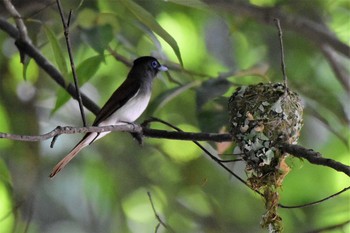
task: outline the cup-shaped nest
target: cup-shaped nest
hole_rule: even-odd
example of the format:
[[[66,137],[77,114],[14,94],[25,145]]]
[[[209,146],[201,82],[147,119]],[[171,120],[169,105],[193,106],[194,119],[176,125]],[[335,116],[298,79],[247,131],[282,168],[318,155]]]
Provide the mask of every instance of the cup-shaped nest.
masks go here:
[[[247,170],[252,170],[255,176],[260,176],[264,175],[264,167],[270,169],[278,165],[281,153],[278,149],[279,143],[288,143],[292,144],[297,142],[302,125],[302,117],[303,109],[300,98],[296,93],[289,90],[285,85],[278,83],[259,83],[261,84],[240,87],[234,92],[229,101],[230,126],[230,131],[234,138],[237,145],[235,152],[242,154],[247,163]]]

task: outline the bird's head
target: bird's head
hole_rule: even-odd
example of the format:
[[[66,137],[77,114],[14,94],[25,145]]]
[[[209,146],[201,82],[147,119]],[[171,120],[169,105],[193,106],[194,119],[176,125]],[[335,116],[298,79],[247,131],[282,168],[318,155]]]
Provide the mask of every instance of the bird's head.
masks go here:
[[[167,71],[168,69],[167,67],[160,64],[156,58],[149,56],[144,56],[136,59],[133,64],[133,69],[138,70],[145,70],[145,71],[150,73],[152,77],[153,79],[159,71]]]

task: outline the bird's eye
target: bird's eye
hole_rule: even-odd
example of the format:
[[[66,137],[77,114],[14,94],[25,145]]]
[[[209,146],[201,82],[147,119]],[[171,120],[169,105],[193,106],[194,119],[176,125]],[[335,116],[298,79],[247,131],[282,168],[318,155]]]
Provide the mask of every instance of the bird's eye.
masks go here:
[[[158,65],[157,61],[152,61],[151,66],[152,64],[152,67],[156,69],[158,66]]]

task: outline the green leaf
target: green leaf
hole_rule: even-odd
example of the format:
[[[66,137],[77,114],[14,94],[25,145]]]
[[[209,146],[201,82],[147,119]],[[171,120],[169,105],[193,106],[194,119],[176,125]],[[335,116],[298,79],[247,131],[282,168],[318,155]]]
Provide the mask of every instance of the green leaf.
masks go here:
[[[88,58],[79,64],[77,68],[77,74],[79,81],[79,85],[81,86],[93,77],[97,71],[100,65],[104,58],[104,57],[100,55],[98,55]],[[51,112],[51,114],[53,114],[61,107],[70,100],[71,96],[63,89],[59,89],[57,93],[57,97],[56,101],[55,106]]]
[[[67,65],[66,62],[65,58],[63,54],[62,48],[59,44],[57,37],[50,28],[45,25],[43,26],[44,30],[53,51],[54,57],[58,67],[64,77],[66,77],[68,73]]]
[[[93,77],[98,70],[101,63],[104,59],[104,57],[100,55],[98,55],[88,58],[79,64],[77,68],[77,75],[79,79],[79,83],[80,87],[82,85]]]
[[[57,96],[55,105],[51,112],[51,116],[52,115],[60,108],[66,103],[68,102],[71,97],[66,91],[65,89],[60,88],[57,92]]]
[[[25,59],[25,62],[23,62],[23,72],[22,70],[23,74],[23,79],[26,80],[27,80],[27,71],[30,59]]]
[[[111,25],[107,24],[99,26],[98,26],[88,29],[82,29],[83,35],[82,33],[82,38],[98,53],[101,55],[105,52],[104,51],[112,40],[114,36],[113,35],[113,29]]]
[[[139,5],[132,1],[128,0],[120,0],[135,16],[137,18],[144,24],[157,34],[163,39],[171,46],[175,53],[181,65],[182,66],[183,66],[183,62],[181,57],[180,50],[177,43],[173,37],[166,31],[164,30],[151,14]]]

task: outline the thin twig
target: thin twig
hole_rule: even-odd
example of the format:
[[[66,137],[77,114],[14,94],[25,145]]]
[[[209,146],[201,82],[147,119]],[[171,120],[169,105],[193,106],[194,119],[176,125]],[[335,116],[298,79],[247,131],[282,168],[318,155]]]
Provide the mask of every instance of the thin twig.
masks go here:
[[[155,228],[155,233],[157,233],[159,228],[159,227],[162,225],[158,222]]]
[[[50,148],[53,148],[56,141],[59,135],[55,135],[52,139],[50,144]],[[61,126],[57,126],[56,129],[61,129]]]
[[[284,56],[283,36],[282,30],[280,24],[280,22],[278,18],[274,18],[275,23],[278,30],[279,41],[280,45],[281,55],[281,67],[283,76],[284,86],[287,87],[287,79],[286,68]]]
[[[302,208],[318,204],[335,197],[346,191],[348,191],[350,189],[350,185],[349,187],[347,187],[342,190],[327,197],[317,201],[312,202],[305,204],[291,206],[287,206],[282,204],[279,204],[279,207],[289,209],[298,208]]]
[[[308,233],[313,233],[330,232],[332,230],[334,230],[339,229],[344,227],[350,223],[350,220],[346,220],[348,221],[345,221],[341,223],[325,227],[309,231],[305,232]],[[343,231],[344,233],[345,231],[345,230]],[[342,231],[338,231],[341,232],[342,232]]]
[[[203,151],[213,160],[220,166],[229,173],[246,186],[254,191],[260,195],[263,196],[263,194],[258,191],[253,189],[248,185],[246,181],[245,181],[240,177],[236,174],[230,169],[221,162],[221,160],[214,155],[201,145],[198,141],[193,140],[191,141],[195,144]],[[155,122],[159,122],[172,128],[180,132],[184,132],[181,129],[173,125],[168,122],[162,120],[158,118],[153,118],[148,121],[149,123],[153,121]]]
[[[66,22],[61,5],[60,0],[56,0],[62,23],[64,30],[64,34],[66,42],[68,52],[69,56],[71,69],[72,71],[75,88],[76,93],[80,111],[83,123],[84,128],[85,127],[87,126],[84,111],[84,107],[82,101],[82,99],[78,82],[78,79],[75,66],[71,48],[71,45],[69,35],[69,28],[72,11],[70,10],[67,22]]]
[[[116,60],[121,62],[125,65],[129,67],[131,67],[133,64],[133,62],[129,60],[125,57],[121,55],[114,50],[110,47],[107,48],[107,49],[110,53]]]
[[[231,159],[229,160],[220,160],[220,162],[225,163],[231,163],[245,161],[242,159]]]
[[[172,228],[165,223],[163,221],[158,214],[155,208],[152,198],[151,194],[148,190],[147,193],[147,194],[149,198],[151,205],[153,211],[155,216],[158,221],[158,223],[155,229],[155,232],[157,232],[159,228],[160,225],[164,226],[163,227],[171,232],[172,232],[176,233],[175,232]]]

